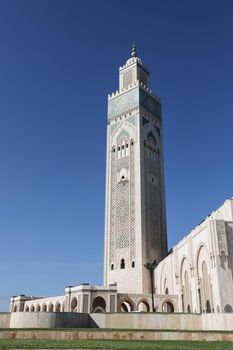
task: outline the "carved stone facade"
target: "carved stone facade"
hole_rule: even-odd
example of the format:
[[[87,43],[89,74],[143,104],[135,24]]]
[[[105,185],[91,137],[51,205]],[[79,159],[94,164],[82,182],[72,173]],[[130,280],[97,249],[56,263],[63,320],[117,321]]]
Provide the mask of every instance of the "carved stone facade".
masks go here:
[[[156,294],[161,294],[166,293],[178,296],[178,310],[181,312],[200,313],[221,312],[233,312],[233,230],[233,198],[225,201],[223,205],[211,214],[176,245],[167,257],[160,262],[155,271],[155,278]]]
[[[106,285],[116,283],[120,293],[150,293],[150,276],[144,265],[148,262],[159,261],[166,256],[167,248],[165,204],[163,172],[163,154],[161,108],[160,99],[154,95],[149,88],[149,73],[142,63],[140,59],[135,56],[127,61],[125,66],[120,68],[120,84],[119,91],[109,96],[108,109],[107,159],[105,246],[105,275],[104,280]]]

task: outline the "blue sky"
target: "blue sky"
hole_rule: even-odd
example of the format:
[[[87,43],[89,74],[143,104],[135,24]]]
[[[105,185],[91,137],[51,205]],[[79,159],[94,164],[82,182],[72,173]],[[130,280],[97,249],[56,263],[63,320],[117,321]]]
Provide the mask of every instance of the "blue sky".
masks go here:
[[[0,311],[7,310],[10,295],[24,294],[45,296],[62,294],[66,285],[76,285],[83,282],[102,283],[103,240],[104,230],[105,156],[107,103],[107,95],[118,88],[118,67],[126,61],[130,54],[132,42],[136,41],[139,56],[150,70],[152,90],[162,98],[164,135],[166,195],[169,247],[171,247],[227,198],[233,196],[233,167],[232,144],[233,116],[232,98],[233,84],[233,50],[232,46],[233,26],[233,0],[155,0],[135,1],[9,0],[0,0],[0,221],[1,248],[0,263]]]

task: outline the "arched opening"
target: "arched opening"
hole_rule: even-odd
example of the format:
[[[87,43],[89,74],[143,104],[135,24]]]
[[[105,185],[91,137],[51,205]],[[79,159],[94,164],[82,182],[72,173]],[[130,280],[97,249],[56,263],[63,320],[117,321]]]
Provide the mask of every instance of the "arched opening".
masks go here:
[[[71,303],[71,312],[77,312],[77,304],[78,306],[77,298],[75,297],[73,297]]]
[[[114,270],[114,264],[111,264],[111,270]]]
[[[211,310],[212,296],[212,287],[210,281],[211,273],[211,269],[209,263],[209,252],[205,245],[202,243],[199,248],[196,261],[197,263],[197,277],[199,278],[198,293],[199,302],[200,308],[199,312],[207,312],[207,300],[209,301],[210,307],[210,309],[208,305],[208,310]]]
[[[135,262],[133,260],[132,264],[132,268],[135,268]]]
[[[163,293],[165,294],[169,294],[168,283],[167,277],[166,279],[165,277],[163,284]]]
[[[30,306],[30,312],[34,312],[35,310],[35,308],[33,304]]]
[[[143,300],[142,300],[138,303],[137,310],[140,312],[148,312],[150,311],[150,307],[147,301]]]
[[[224,312],[227,313],[232,313],[233,311],[233,309],[231,305],[230,304],[226,304],[224,307]]]
[[[29,312],[29,307],[27,305],[25,308],[25,312]]]
[[[220,264],[221,268],[225,269],[226,267],[226,260],[227,262],[226,256],[224,251],[221,251],[220,260]]]
[[[42,306],[42,312],[47,312],[47,306],[48,305],[44,304]]]
[[[62,306],[62,312],[65,312],[65,301],[63,301]]]
[[[202,285],[203,289],[204,303],[202,303],[206,306],[204,306],[205,310],[207,313],[211,313],[211,303],[210,305],[211,295],[209,279],[208,269],[206,261],[203,261],[202,266]]]
[[[125,260],[123,259],[121,259],[120,269],[121,267],[121,269],[125,269]]]
[[[53,312],[54,310],[54,306],[51,302],[51,304],[49,304],[48,311],[49,312]]]
[[[124,300],[121,304],[121,312],[129,312],[133,311],[133,307],[131,302],[127,300],[125,302]]]
[[[106,312],[106,303],[104,299],[101,297],[100,296],[96,297],[93,301],[92,306],[92,312],[97,313],[101,313]]]
[[[13,312],[17,312],[17,305],[14,305],[13,310]]]
[[[61,305],[58,301],[58,303],[56,303],[55,310],[55,312],[60,312],[61,310]]]
[[[174,305],[171,303],[173,302],[167,301],[163,303],[162,307],[162,311],[166,313],[173,313],[174,311]]]
[[[206,302],[206,313],[211,313],[211,307],[210,302],[208,299]]]
[[[41,308],[39,304],[36,306],[36,312],[40,312],[41,310]]]
[[[187,313],[191,312],[192,306],[192,299],[190,283],[191,276],[190,275],[190,264],[188,258],[184,256],[181,263],[180,273],[181,277],[182,295],[182,311]]]

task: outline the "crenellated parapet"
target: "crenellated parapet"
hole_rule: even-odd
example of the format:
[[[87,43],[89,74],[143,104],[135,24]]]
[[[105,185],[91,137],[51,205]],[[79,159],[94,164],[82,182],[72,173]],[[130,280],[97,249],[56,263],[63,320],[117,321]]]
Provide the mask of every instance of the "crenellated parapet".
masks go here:
[[[151,89],[144,84],[143,82],[139,82],[139,80],[136,81],[119,90],[117,90],[111,94],[108,95],[108,101],[109,101],[131,90],[137,87],[139,87],[143,89],[145,91],[152,97],[159,102],[161,102],[161,98],[153,93]]]

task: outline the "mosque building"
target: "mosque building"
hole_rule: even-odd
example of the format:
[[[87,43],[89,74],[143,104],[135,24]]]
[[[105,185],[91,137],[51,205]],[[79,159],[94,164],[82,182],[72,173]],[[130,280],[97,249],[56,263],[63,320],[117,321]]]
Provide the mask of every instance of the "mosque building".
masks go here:
[[[108,96],[107,143],[105,220],[104,286],[87,284],[66,287],[64,295],[53,297],[31,297],[23,295],[11,297],[10,312],[76,312],[80,313],[129,312],[133,311],[156,312],[205,313],[233,313],[233,198],[226,200],[220,208],[213,212],[168,252],[167,247],[167,240],[163,153],[163,137],[161,99],[150,90],[149,72],[137,55],[135,47],[133,47],[131,56],[119,70],[119,90]]]

